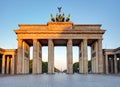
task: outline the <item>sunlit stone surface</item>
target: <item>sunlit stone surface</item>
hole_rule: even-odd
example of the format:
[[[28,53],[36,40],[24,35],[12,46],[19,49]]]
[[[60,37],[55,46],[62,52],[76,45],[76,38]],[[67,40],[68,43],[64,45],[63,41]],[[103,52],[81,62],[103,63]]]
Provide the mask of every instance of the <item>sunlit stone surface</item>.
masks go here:
[[[120,87],[120,79],[119,75],[115,76],[117,75],[101,75],[93,74],[95,75],[90,74],[86,75],[80,74],[71,74],[71,75],[63,73],[58,73],[51,75],[47,74],[35,75],[19,75],[9,76],[5,75],[5,76],[0,75],[0,87]]]

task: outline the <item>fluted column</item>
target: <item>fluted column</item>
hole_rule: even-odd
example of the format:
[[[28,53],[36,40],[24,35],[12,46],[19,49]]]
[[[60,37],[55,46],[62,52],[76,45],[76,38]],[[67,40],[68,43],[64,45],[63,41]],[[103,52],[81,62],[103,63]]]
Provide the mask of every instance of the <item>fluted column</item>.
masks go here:
[[[113,73],[113,59],[111,57],[110,61],[111,67],[111,73]]]
[[[20,39],[18,39],[18,46],[17,57],[18,55],[17,60],[17,74],[21,74],[22,72],[22,56],[23,58],[22,49],[22,42],[24,42]]]
[[[95,73],[96,64],[95,61],[95,56],[93,59],[93,73]]]
[[[11,64],[11,74],[14,74],[15,72],[15,57],[16,56],[12,55]]]
[[[92,65],[92,72],[94,73],[98,73],[98,42],[96,41],[92,44],[91,49],[92,47],[91,52]]]
[[[9,65],[10,59],[8,55],[7,57],[7,63],[6,70],[6,74],[9,74]]]
[[[72,39],[69,39],[67,43],[67,72],[68,74],[72,74],[73,72],[73,56],[72,43]]]
[[[91,68],[93,74],[94,72],[94,60],[92,56],[91,61],[92,70]]]
[[[25,74],[25,68],[26,70],[25,65],[26,61],[25,60],[25,42],[23,40],[22,51],[22,74]]]
[[[35,74],[37,73],[37,40],[35,38],[33,41],[33,64],[32,73]]]
[[[27,66],[26,73],[29,73],[29,59],[27,59],[26,62],[27,63],[26,66]]]
[[[79,49],[79,73],[83,73],[83,40],[80,44]]]
[[[38,44],[37,51],[38,49],[37,54],[37,72],[38,74],[42,73],[42,46],[39,41]]]
[[[104,68],[103,67],[103,63],[104,65],[103,60],[102,45],[102,39],[98,39],[98,73],[103,73]]]
[[[30,48],[28,44],[24,41],[23,44],[23,54],[22,67],[22,73],[25,74],[29,73],[29,64],[30,52],[29,53],[30,49]]]
[[[42,73],[42,54],[41,56],[42,53],[41,52],[42,50],[40,42],[38,40],[34,39],[33,42],[33,66],[32,73],[34,74],[38,74]]]
[[[106,68],[105,66],[106,69],[105,72],[106,70],[106,74],[108,74],[108,55],[106,53],[105,58],[105,62],[106,66],[105,64]]]
[[[115,53],[114,58],[114,69],[116,75],[117,73],[117,58]]]
[[[2,74],[5,74],[5,55],[3,55],[2,58]]]
[[[96,40],[95,44],[95,48],[96,52],[95,50],[96,54],[95,65],[96,69],[95,67],[95,73],[98,73],[98,42]]]
[[[88,57],[87,44],[87,39],[83,39],[83,54],[84,52],[83,59],[83,63],[84,67],[83,65],[83,70],[84,74],[87,74],[88,72]]]
[[[94,56],[95,58],[94,52],[95,54],[94,50],[95,48],[94,47],[95,43],[94,42],[91,46],[91,64],[92,68],[91,66],[92,70],[92,73],[95,73],[94,68],[95,64],[94,63]]]
[[[29,69],[30,67],[29,66],[30,62],[29,64],[30,56],[30,45],[28,51],[29,56],[27,57],[29,57],[28,62],[28,66],[27,64],[28,68],[27,71],[29,74]]]
[[[50,74],[54,73],[54,45],[53,40],[49,39],[48,42],[48,73]]]

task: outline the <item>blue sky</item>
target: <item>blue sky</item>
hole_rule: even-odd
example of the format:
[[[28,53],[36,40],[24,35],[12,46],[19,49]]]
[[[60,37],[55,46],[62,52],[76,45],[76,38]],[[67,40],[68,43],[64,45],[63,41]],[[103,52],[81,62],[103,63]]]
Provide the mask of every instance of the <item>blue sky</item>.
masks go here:
[[[102,24],[102,26],[101,28],[106,30],[106,31],[103,37],[103,48],[109,48],[107,49],[116,48],[120,46],[120,27],[119,29],[120,23],[120,0],[0,0],[0,47],[8,49],[17,48],[17,45],[16,34],[12,31],[18,28],[18,24],[45,24],[50,21],[50,14],[56,15],[57,9],[58,6],[62,6],[62,13],[63,11],[65,15],[71,14],[71,21],[75,24]],[[59,54],[59,50],[57,49],[60,49],[61,52],[63,52],[65,58],[66,58],[65,51],[66,53],[65,48],[58,48],[54,48],[56,49],[55,53],[55,57],[60,57],[56,55]],[[78,55],[76,51],[75,50],[78,50],[78,48],[74,48],[74,53],[76,53],[73,55]],[[44,53],[43,54],[46,52],[47,48],[45,48],[43,49]]]

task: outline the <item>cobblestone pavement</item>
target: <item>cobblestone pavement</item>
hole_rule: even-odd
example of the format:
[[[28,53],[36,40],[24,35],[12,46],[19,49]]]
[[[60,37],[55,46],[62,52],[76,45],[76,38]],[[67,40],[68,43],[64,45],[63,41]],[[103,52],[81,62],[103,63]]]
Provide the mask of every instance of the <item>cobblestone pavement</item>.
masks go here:
[[[57,74],[49,75],[48,74],[34,75],[31,74],[27,75],[0,75],[0,87],[120,87],[120,75],[106,75],[90,74],[86,75],[80,74],[73,74],[71,75],[63,73],[55,73]]]

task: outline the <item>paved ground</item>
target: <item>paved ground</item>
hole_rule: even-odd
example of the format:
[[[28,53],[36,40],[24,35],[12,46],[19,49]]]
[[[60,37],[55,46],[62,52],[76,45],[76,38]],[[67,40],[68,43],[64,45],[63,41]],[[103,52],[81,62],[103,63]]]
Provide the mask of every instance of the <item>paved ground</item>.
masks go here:
[[[80,74],[74,74],[70,75],[63,73],[55,73],[57,74],[50,75],[46,74],[38,75],[16,75],[12,76],[6,75],[0,75],[0,87],[120,87],[120,75],[104,75],[90,74],[86,75]]]

